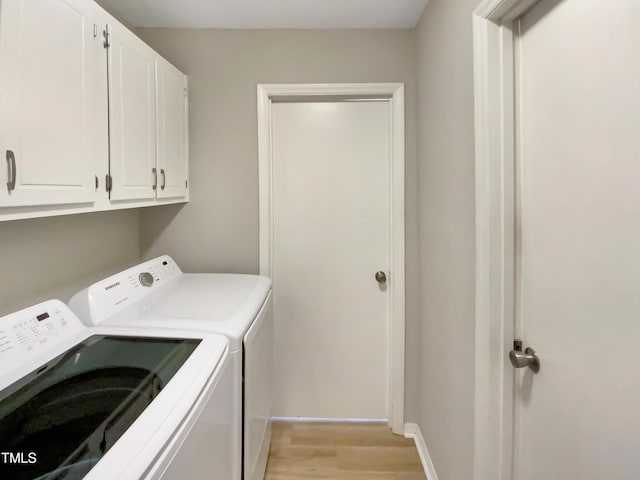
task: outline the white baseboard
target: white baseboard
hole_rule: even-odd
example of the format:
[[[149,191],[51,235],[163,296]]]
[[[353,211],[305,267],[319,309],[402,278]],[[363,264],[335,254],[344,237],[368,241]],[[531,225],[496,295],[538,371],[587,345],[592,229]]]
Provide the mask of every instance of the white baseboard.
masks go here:
[[[438,480],[438,476],[430,456],[423,436],[419,426],[414,423],[405,423],[404,436],[407,438],[412,438],[414,441],[424,470],[428,480]]]
[[[389,421],[386,419],[373,419],[351,418],[326,418],[304,417],[272,417],[272,421],[300,422],[334,423],[386,423]]]

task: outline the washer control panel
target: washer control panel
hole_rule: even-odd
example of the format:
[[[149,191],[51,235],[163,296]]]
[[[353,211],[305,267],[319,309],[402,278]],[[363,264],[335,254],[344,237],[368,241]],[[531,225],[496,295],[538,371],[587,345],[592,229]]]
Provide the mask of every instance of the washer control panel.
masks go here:
[[[98,325],[105,319],[153,293],[164,285],[182,275],[182,272],[173,259],[166,255],[154,259],[135,266],[91,285],[86,291],[81,294],[86,296],[83,301],[89,303],[89,308],[85,310],[90,312],[89,324]],[[75,296],[70,305],[75,308]]]
[[[18,360],[26,354],[36,353],[67,336],[81,331],[84,327],[77,317],[61,302],[57,300],[50,300],[0,318],[0,361]]]

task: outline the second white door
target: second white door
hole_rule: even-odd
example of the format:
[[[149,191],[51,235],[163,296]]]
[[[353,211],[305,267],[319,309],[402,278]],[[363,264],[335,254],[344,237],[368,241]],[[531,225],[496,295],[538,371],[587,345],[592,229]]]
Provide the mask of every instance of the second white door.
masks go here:
[[[389,387],[389,284],[377,282],[375,275],[380,270],[391,283],[390,271],[390,107],[387,101],[332,102],[278,102],[272,105],[273,276],[274,284],[275,362],[274,415],[280,417],[345,418],[387,418]]]
[[[637,353],[640,346],[640,223],[640,138],[639,33],[640,4],[635,0],[621,0],[605,3],[598,0],[542,0],[517,22],[517,130],[519,183],[516,336],[536,350],[542,364],[538,374],[524,367],[515,372],[515,454],[514,479],[521,480],[628,480],[640,478],[640,421]]]

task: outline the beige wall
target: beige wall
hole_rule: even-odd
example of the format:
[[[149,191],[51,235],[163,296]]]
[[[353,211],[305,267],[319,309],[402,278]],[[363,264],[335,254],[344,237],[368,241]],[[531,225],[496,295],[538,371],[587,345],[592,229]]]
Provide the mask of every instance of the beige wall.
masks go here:
[[[421,315],[420,425],[440,480],[472,479],[474,406],[474,279],[475,273],[474,120],[472,41],[472,11],[479,0],[430,0],[417,28],[418,92],[419,212],[420,236]]]
[[[418,331],[417,239],[415,118],[416,110],[414,35],[411,30],[380,30],[322,31],[141,29],[136,32],[153,47],[189,76],[191,203],[183,207],[165,207],[143,210],[141,216],[143,256],[149,257],[166,252],[173,255],[186,271],[219,271],[256,273],[258,269],[258,183],[256,85],[262,83],[404,82],[406,87],[407,239],[407,418],[415,420],[417,411]]]
[[[139,215],[137,209],[113,212],[95,213],[5,222],[0,223],[0,253],[3,274],[0,278],[0,316],[26,306],[51,298],[58,298],[65,301],[79,289],[139,259]]]

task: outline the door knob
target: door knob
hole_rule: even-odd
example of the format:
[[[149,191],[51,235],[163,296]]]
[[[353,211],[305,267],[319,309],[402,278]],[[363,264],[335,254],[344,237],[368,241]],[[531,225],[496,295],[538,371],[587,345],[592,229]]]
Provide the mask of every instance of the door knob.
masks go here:
[[[377,271],[379,272],[376,272],[375,277],[376,281],[380,284],[385,284],[387,279],[386,276],[385,272],[381,271]]]
[[[516,368],[520,368],[529,367],[534,373],[538,373],[540,370],[540,361],[538,356],[534,349],[527,347],[524,352],[514,350],[510,351],[509,356],[512,365]]]

